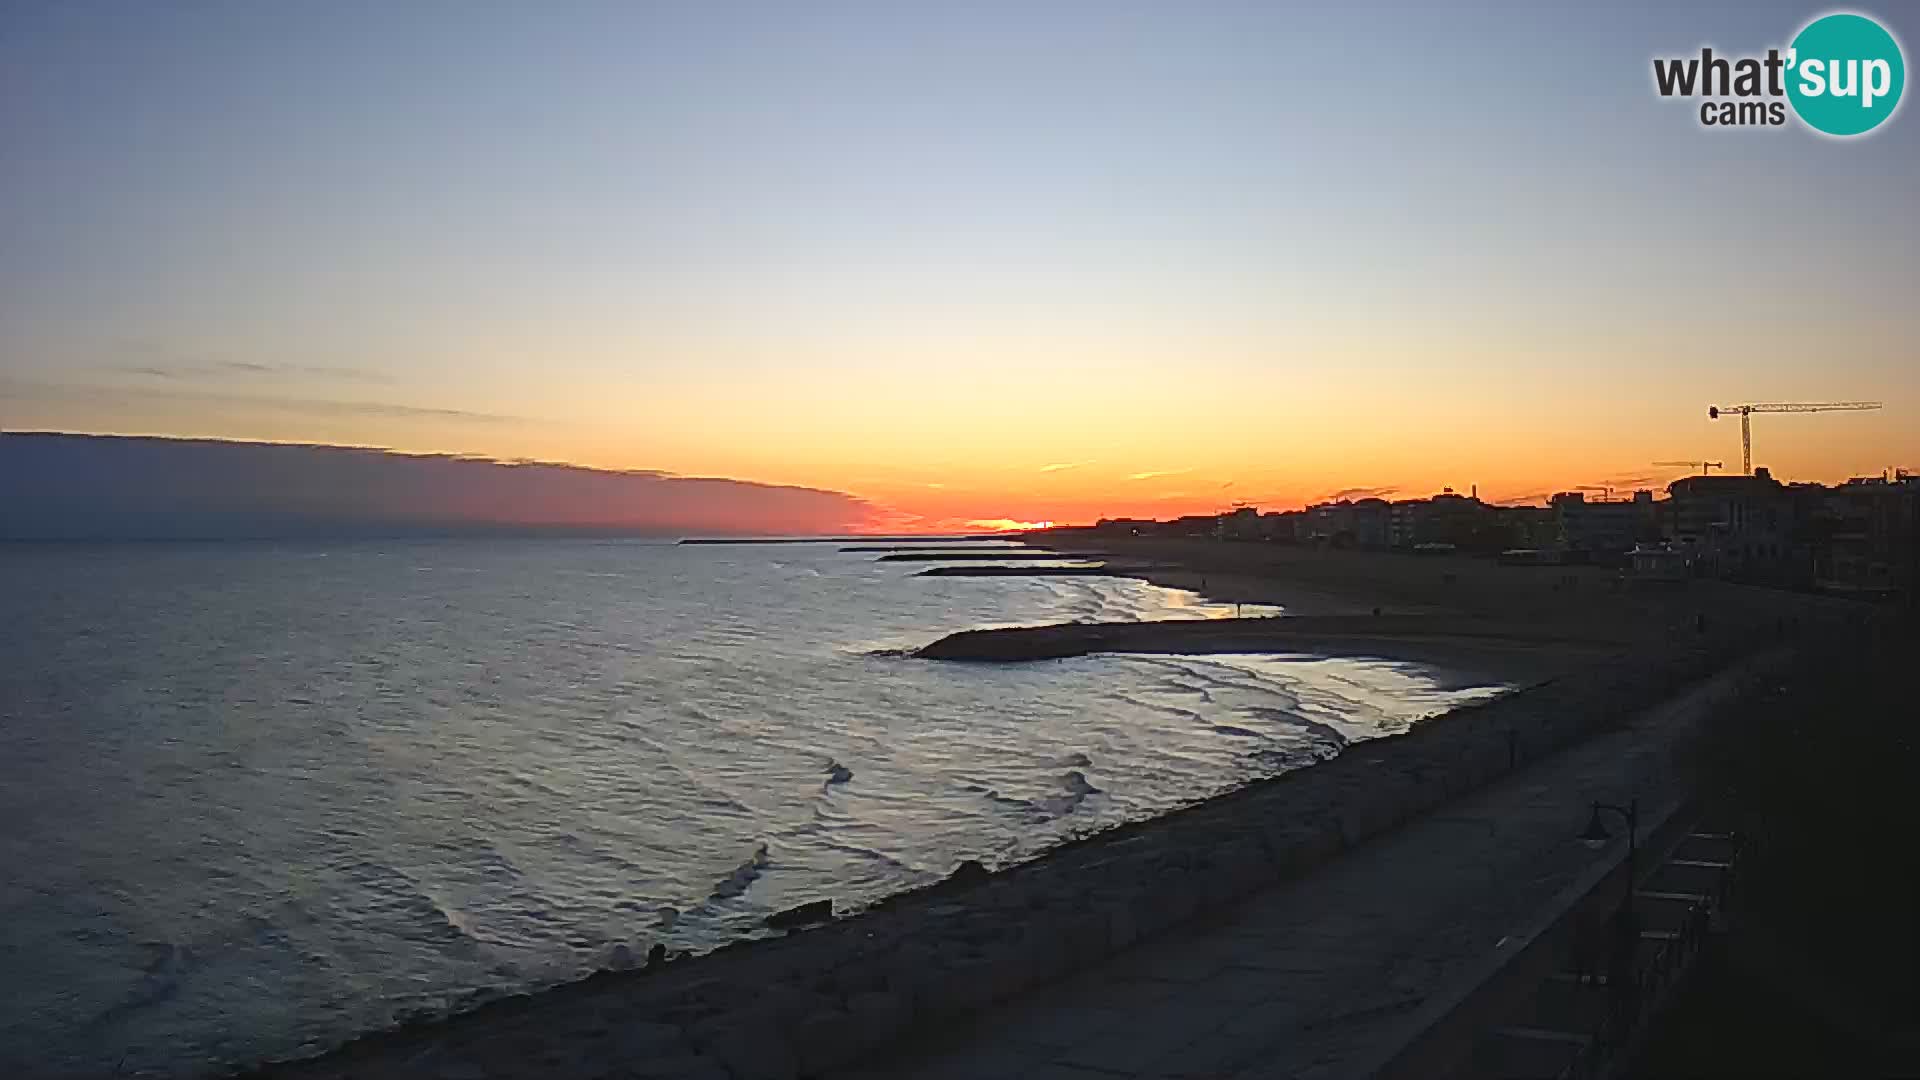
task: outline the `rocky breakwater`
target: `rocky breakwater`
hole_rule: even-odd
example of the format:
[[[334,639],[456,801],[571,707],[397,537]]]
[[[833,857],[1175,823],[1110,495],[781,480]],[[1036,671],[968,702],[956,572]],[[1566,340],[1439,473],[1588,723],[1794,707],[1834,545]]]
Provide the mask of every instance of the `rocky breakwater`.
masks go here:
[[[1599,634],[1547,633],[1538,628],[1451,615],[1385,614],[1302,616],[1097,623],[1067,623],[1033,627],[962,631],[938,640],[917,652],[921,658],[953,661],[1006,663],[1068,658],[1100,653],[1159,653],[1163,654],[1254,653],[1368,657],[1424,663],[1463,683],[1535,681],[1626,650],[1625,642]]]
[[[880,555],[876,561],[883,562],[940,562],[1046,560],[1066,558],[1092,558],[1098,555],[1080,555],[1065,557],[1043,549],[1031,548],[999,548],[967,551],[939,550],[915,551],[903,551]]]
[[[939,566],[920,571],[917,577],[1135,577],[1137,572],[1095,564],[1091,565],[1047,566],[1043,565],[977,565]]]
[[[1622,657],[1423,722],[1403,735],[1356,744],[1336,757],[1148,821],[1109,830],[995,874],[969,863],[949,881],[813,928],[635,972],[610,973],[443,1020],[376,1035],[320,1058],[268,1068],[257,1075],[337,1080],[639,1077],[762,1080],[830,1077],[895,1043],[932,1033],[999,999],[1060,979],[1135,943],[1314,867],[1347,848],[1580,737],[1616,724],[1724,665],[1753,643],[1696,641],[1652,654]]]

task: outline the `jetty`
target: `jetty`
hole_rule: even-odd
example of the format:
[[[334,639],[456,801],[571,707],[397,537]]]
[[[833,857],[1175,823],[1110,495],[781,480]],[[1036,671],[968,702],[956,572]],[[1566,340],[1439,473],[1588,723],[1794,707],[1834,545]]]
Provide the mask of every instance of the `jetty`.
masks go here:
[[[921,571],[913,576],[920,577],[1133,577],[1138,575],[1132,571],[1103,565],[988,565],[956,565],[932,567]]]
[[[1085,559],[1093,556],[1077,555],[1066,556],[1042,549],[1026,548],[996,548],[992,549],[929,551],[916,550],[900,551],[881,555],[877,561],[888,562],[940,561],[947,562],[972,561],[989,561]]]

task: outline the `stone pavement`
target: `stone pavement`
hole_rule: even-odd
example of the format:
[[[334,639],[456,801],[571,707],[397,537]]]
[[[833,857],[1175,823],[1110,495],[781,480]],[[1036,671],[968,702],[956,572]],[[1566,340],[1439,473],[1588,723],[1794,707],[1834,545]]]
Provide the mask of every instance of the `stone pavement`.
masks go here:
[[[1713,703],[1730,695],[1753,668],[1742,663],[1621,727],[1595,736],[1358,847],[1298,880],[1283,883],[1214,918],[1138,945],[1068,979],[995,1005],[958,1028],[835,1076],[835,1080],[1108,1080],[1116,1078],[1332,1078],[1358,1067],[1403,1029],[1405,1015],[1477,968],[1489,952],[1602,857],[1577,841],[1593,799],[1659,805],[1681,793],[1671,751]]]

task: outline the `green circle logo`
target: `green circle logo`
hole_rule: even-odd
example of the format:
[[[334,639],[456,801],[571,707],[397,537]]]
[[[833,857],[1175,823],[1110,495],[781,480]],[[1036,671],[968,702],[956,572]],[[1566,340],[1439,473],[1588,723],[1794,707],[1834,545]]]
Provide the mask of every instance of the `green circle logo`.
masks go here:
[[[1904,86],[1904,59],[1898,43],[1879,23],[1862,15],[1843,13],[1824,16],[1808,24],[1793,40],[1788,55],[1788,98],[1802,121],[1821,133],[1844,137],[1868,133],[1896,111]]]

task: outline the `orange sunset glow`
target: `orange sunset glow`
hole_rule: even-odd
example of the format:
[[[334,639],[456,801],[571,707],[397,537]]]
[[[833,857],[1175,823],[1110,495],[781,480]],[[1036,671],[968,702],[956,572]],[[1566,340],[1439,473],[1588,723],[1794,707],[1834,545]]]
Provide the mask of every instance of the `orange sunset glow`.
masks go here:
[[[1756,420],[1756,460],[1786,479],[1831,481],[1920,464],[1920,313],[1909,300],[1920,244],[1914,124],[1850,144],[1704,137],[1653,111],[1640,66],[1601,51],[1535,80],[1539,116],[1588,115],[1587,126],[1461,117],[1429,127],[1397,105],[1424,92],[1401,75],[1369,88],[1337,128],[1301,118],[1265,73],[1287,21],[1275,12],[1118,30],[1066,69],[1050,49],[1003,55],[998,19],[959,20],[920,76],[898,66],[922,41],[904,13],[842,24],[797,68],[779,43],[808,30],[787,15],[735,50],[695,26],[655,27],[637,10],[626,42],[685,40],[647,60],[527,18],[567,41],[567,65],[529,68],[507,29],[465,29],[427,62],[381,33],[346,38],[322,20],[212,68],[111,35],[94,42],[159,109],[135,123],[69,83],[26,34],[0,45],[21,88],[0,100],[0,125],[21,153],[5,179],[13,238],[0,253],[0,422],[5,428],[356,446],[715,478],[843,492],[869,508],[859,529],[931,531],[1297,506],[1345,491],[1416,497],[1450,487],[1496,501],[1536,501],[1557,490],[1656,487],[1685,472],[1652,461],[1739,459],[1738,424],[1706,418],[1710,403],[1875,399],[1884,411]],[[381,109],[356,110],[313,55],[349,56]],[[1403,36],[1471,56],[1491,40],[1448,19]],[[1741,183],[1668,182],[1648,160]],[[1532,14],[1499,34],[1580,32]],[[262,133],[311,131],[296,154]],[[512,94],[474,73],[514,71]]]

